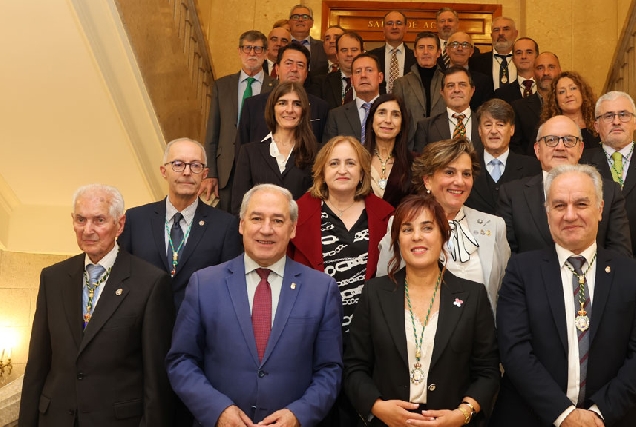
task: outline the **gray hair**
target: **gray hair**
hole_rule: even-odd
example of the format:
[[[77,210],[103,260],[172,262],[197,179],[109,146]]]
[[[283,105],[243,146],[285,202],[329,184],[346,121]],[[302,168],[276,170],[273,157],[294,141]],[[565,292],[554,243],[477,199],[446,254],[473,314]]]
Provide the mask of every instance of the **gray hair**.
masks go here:
[[[309,12],[310,17],[313,19],[313,11],[309,6],[302,4],[295,4],[290,10],[290,19],[294,10],[298,8],[303,8],[308,10]]]
[[[265,184],[260,184],[255,186],[245,193],[240,207],[239,218],[244,219],[251,197],[256,193],[260,191],[271,191],[280,193],[286,198],[289,204],[289,208],[290,218],[294,224],[298,219],[298,206],[290,191],[285,188],[272,184],[267,183]]]
[[[514,20],[512,18],[503,16],[501,16],[494,18],[492,21],[492,25],[494,25],[496,21],[505,20],[510,21],[512,24],[513,29],[517,30],[516,29],[516,24]]]
[[[597,198],[597,207],[600,207],[603,199],[603,184],[601,175],[594,166],[581,164],[576,164],[572,165],[560,165],[552,169],[547,176],[544,183],[544,189],[546,196],[546,201],[545,206],[547,212],[549,208],[547,197],[550,193],[551,186],[557,177],[566,173],[577,172],[584,174],[590,177],[594,185],[596,198]]]
[[[180,142],[184,141],[188,141],[194,144],[198,145],[201,150],[203,163],[207,166],[207,154],[205,149],[202,144],[195,140],[185,137],[181,137],[183,138],[178,138],[171,141],[167,144],[164,151],[163,160],[163,164],[167,163],[168,159],[169,152],[172,146]]]
[[[547,120],[547,121],[540,125],[537,131],[537,134],[535,142],[539,142],[543,136],[542,133],[543,133],[543,129],[545,125],[550,119]],[[579,137],[581,143],[583,143],[582,139],[582,135],[580,127],[579,128],[573,120],[572,122],[577,126],[578,130],[578,135],[574,135]],[[562,116],[565,117],[567,116]]]
[[[116,220],[123,216],[125,208],[123,197],[117,188],[111,186],[100,184],[88,184],[77,189],[73,196],[73,206],[74,208],[79,198],[89,194],[100,193],[106,194],[109,198],[109,213],[112,218]]]
[[[622,97],[626,99],[630,102],[632,109],[632,113],[636,113],[636,107],[634,101],[630,95],[624,92],[620,91],[611,91],[599,97],[595,105],[595,117],[598,117],[600,115],[601,103],[608,101],[613,101],[617,99]]]

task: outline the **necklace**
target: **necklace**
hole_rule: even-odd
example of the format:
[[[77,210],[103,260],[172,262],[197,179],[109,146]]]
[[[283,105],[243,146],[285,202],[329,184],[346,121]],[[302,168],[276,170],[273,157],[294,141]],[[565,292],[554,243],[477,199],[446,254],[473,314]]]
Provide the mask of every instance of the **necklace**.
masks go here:
[[[596,258],[596,254],[595,253],[587,268],[585,272],[581,275],[578,274],[570,264],[569,262],[565,264],[568,269],[577,277],[579,286],[579,290],[578,294],[580,306],[580,309],[577,313],[575,320],[575,325],[578,330],[582,332],[589,328],[589,318],[585,309],[584,308],[586,299],[585,294],[585,276],[589,271],[593,264]]]
[[[609,155],[608,155],[607,151],[603,150],[607,158],[608,163],[611,165],[612,170],[617,177],[618,178],[618,182],[622,189],[624,185],[624,181],[622,177],[622,171],[620,174],[619,172],[616,168],[611,156]],[[631,159],[634,149],[634,143],[630,144],[632,145],[629,153],[626,157],[626,159]]]
[[[168,238],[168,247],[172,252],[172,269],[170,273],[172,278],[176,275],[176,270],[178,263],[179,259],[179,253],[186,241],[189,235],[191,228],[192,222],[188,227],[184,236],[177,248],[175,248],[171,238],[170,227],[170,220],[166,220],[165,226]]]
[[[84,272],[84,276],[86,284],[88,291],[88,300],[86,306],[86,312],[83,317],[84,321],[84,329],[92,318],[93,306],[93,301],[96,289],[103,283],[107,280],[110,274],[112,267],[103,273],[98,280],[94,282],[92,286],[91,285],[89,276],[86,270]]]
[[[432,309],[441,280],[441,272],[440,272],[437,279],[433,296],[429,306],[420,336],[419,341],[417,336],[415,322],[408,289],[408,282],[405,277],[405,293],[412,322],[414,334],[416,350],[415,354],[416,360],[413,369],[411,369],[410,376],[411,383],[418,386],[424,379],[424,373],[421,367],[420,358],[421,360],[421,350],[424,332]]]
[[[379,187],[383,190],[385,190],[387,183],[388,180],[386,175],[386,171],[388,162],[393,158],[392,153],[390,153],[388,157],[384,160],[380,157],[379,151],[375,148],[374,153],[380,162],[382,170],[381,173],[381,178],[378,183]]]
[[[341,210],[335,207],[332,202],[326,201],[329,206],[330,207],[335,210],[339,212],[338,216],[340,217],[343,213],[353,206],[356,202],[355,199],[350,205],[345,208]]]

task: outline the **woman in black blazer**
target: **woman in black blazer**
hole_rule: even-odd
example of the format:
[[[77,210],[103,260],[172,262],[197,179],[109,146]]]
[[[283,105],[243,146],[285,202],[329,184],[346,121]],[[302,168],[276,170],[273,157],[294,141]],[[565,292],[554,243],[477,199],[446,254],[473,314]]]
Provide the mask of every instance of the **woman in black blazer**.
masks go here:
[[[435,421],[425,425],[445,426],[478,425],[490,414],[499,385],[500,373],[493,314],[485,287],[481,284],[456,277],[441,267],[439,260],[443,245],[451,233],[441,206],[429,195],[407,196],[397,209],[391,231],[394,253],[388,276],[372,279],[364,287],[350,327],[350,342],[345,354],[345,388],[347,395],[365,423],[372,426],[406,426],[406,420]],[[407,266],[398,271],[402,258]]]
[[[270,132],[262,141],[256,141],[243,145],[236,160],[230,212],[238,214],[244,194],[255,185],[266,183],[274,184],[288,189],[297,201],[312,185],[312,167],[317,151],[317,143],[310,122],[309,101],[302,85],[295,82],[286,82],[278,85],[269,95],[265,110],[265,120]]]

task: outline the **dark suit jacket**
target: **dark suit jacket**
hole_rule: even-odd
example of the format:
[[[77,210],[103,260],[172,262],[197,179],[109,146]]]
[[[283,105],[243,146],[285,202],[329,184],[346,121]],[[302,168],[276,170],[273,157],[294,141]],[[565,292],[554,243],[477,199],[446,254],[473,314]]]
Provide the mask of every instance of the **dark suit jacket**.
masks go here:
[[[435,116],[418,121],[415,137],[414,152],[421,153],[426,144],[442,140],[451,139],[451,134],[449,124],[449,120],[448,111],[444,112]],[[476,149],[483,150],[483,146],[478,131],[478,124],[473,110],[471,113],[471,135],[469,137]]]
[[[556,252],[553,245],[543,250],[526,253],[511,258],[499,295],[497,315],[497,328],[504,374],[499,395],[490,426],[547,427],[572,403],[566,396],[568,373],[568,346],[562,280]],[[631,392],[636,386],[636,282],[632,279],[636,274],[636,261],[599,247],[595,268],[596,274],[589,333],[589,351],[585,403],[586,408],[594,404],[598,405],[606,426],[623,427],[633,426],[636,419],[636,395]]]
[[[26,427],[72,427],[76,417],[80,426],[112,427],[153,426],[172,426],[173,397],[165,370],[164,360],[170,345],[174,314],[169,277],[162,271],[121,249],[96,306],[90,322],[83,331],[82,296],[85,253],[46,268],[42,271],[22,392],[19,425]]]
[[[231,213],[238,214],[244,194],[254,186],[263,183],[271,183],[288,189],[292,194],[295,200],[299,199],[312,185],[311,165],[301,170],[295,164],[296,157],[293,151],[289,157],[282,175],[275,160],[270,154],[269,147],[272,139],[268,138],[261,141],[256,141],[242,146],[236,165],[236,174],[232,191],[232,204]]]
[[[326,54],[324,50],[323,42],[310,37],[310,63],[309,74],[310,78],[314,78],[314,76],[328,74],[328,59]]]
[[[525,178],[507,183],[500,187],[497,215],[501,216],[506,223],[507,236],[512,253],[518,253],[551,247],[554,243],[548,226],[543,185],[543,177],[541,173],[536,176]],[[632,247],[629,235],[629,225],[625,209],[625,202],[618,185],[611,181],[603,179],[603,194],[604,206],[596,240],[599,246],[628,256],[632,256]]]
[[[324,263],[322,251],[321,212],[322,205],[321,200],[307,193],[298,200],[299,214],[295,237],[290,241],[288,249],[288,256],[293,259],[316,270],[324,272]],[[378,243],[387,231],[388,221],[394,211],[393,207],[371,193],[365,197],[365,207],[368,218],[368,226],[369,232],[366,280],[374,277],[379,256]]]
[[[426,106],[427,102],[425,92],[418,67],[414,64],[408,73],[395,81],[393,88],[393,94],[402,98],[405,103],[411,119],[411,124],[409,132],[409,149],[413,151],[415,133],[418,121],[426,117]],[[434,116],[446,111],[446,105],[441,93],[441,83],[443,74],[438,67],[433,76],[431,83],[431,103],[430,116]]]
[[[287,259],[278,303],[266,349],[262,361],[258,356],[250,311],[245,274],[244,255],[223,264],[201,270],[193,275],[175,325],[173,344],[166,359],[168,373],[172,386],[202,426],[215,427],[221,413],[230,405],[236,405],[256,424],[277,410],[287,408],[294,414],[301,426],[312,427],[325,417],[333,404],[340,388],[342,372],[342,310],[340,293],[333,278]]]
[[[484,286],[455,276],[446,271],[439,293],[440,305],[437,329],[428,377],[427,403],[428,409],[454,409],[460,404],[464,396],[470,396],[480,404],[482,412],[489,415],[499,384],[500,371],[492,309]],[[371,412],[371,408],[377,399],[409,401],[409,370],[405,324],[405,294],[404,289],[405,269],[396,274],[397,285],[386,276],[370,280],[364,287],[350,327],[350,340],[345,355],[345,372],[344,387],[348,397],[362,418],[367,419]],[[384,426],[378,418],[371,420],[370,426]],[[471,425],[478,425],[483,416],[475,416]]]
[[[238,118],[238,89],[240,72],[220,78],[215,81],[212,90],[212,95],[205,142],[206,151],[208,159],[209,177],[219,177],[219,188],[225,188],[229,182],[235,159],[234,141],[236,137]],[[269,92],[273,86],[273,82],[266,72],[260,93]]]
[[[242,145],[256,141],[260,141],[268,135],[270,131],[265,121],[265,111],[269,93],[254,96],[245,100],[242,110],[235,142],[235,154],[237,159]],[[321,141],[328,114],[328,107],[325,101],[311,94],[307,94],[310,105],[310,118],[312,129],[318,143]]]
[[[320,96],[327,104],[329,110],[342,106],[342,92],[343,88],[342,83],[342,74],[340,70],[332,72],[320,77]]]
[[[469,59],[469,65],[471,72],[474,71],[478,72],[487,76],[492,80],[493,55],[492,51],[472,55]]]
[[[526,98],[522,98],[512,102],[512,106],[515,113],[515,132],[511,139],[510,148],[519,154],[523,154],[531,156],[535,156],[534,147],[542,106],[542,102],[538,92]]]
[[[443,58],[443,42],[444,41],[440,40],[441,44],[441,52],[440,56],[437,60],[437,64],[443,72],[446,69]],[[474,50],[473,55],[470,57],[473,58],[480,55],[482,53],[481,52],[478,46],[474,46]],[[470,66],[470,61],[469,64]]]
[[[380,71],[384,74],[384,78],[380,86],[380,93],[382,94],[386,93],[386,82],[389,76],[389,73],[387,73],[385,57],[385,54],[387,47],[386,43],[385,45],[372,50],[367,52],[372,55],[376,56],[380,64]],[[412,66],[416,64],[416,61],[413,50],[408,47],[405,42],[404,44],[403,42],[405,58],[403,70],[400,70],[403,77],[406,74],[411,70]]]
[[[353,136],[359,140],[361,139],[361,124],[356,105],[355,98],[354,101],[348,103],[329,111],[327,122],[323,135],[322,143],[325,143],[335,136]]]
[[[487,169],[484,160],[483,152],[478,155],[482,169],[474,180],[473,186],[465,205],[477,210],[483,212],[495,215],[499,196],[499,190],[502,184],[522,178],[527,177],[534,176],[541,173],[541,166],[538,160],[535,158],[520,155],[510,151],[508,157],[504,172],[496,184]]]
[[[636,254],[636,161],[630,163],[622,191],[623,196],[625,200],[625,207],[629,223],[632,246],[632,252]],[[585,149],[579,163],[589,164],[595,166],[601,175],[607,180],[613,180],[605,152],[602,147],[591,149]]]
[[[175,306],[178,311],[185,294],[186,287],[192,273],[206,267],[219,264],[235,257],[242,252],[242,240],[238,230],[238,221],[235,216],[207,205],[199,200],[188,239],[176,269],[176,273],[172,280],[172,288]],[[160,201],[133,208],[127,210],[125,228],[118,240],[119,245],[127,251],[149,262],[155,266],[167,272],[172,271],[172,265],[168,265],[166,254],[167,250],[165,243],[166,217],[166,203],[164,199]]]
[[[483,103],[492,98],[494,94],[494,90],[492,80],[489,76],[483,74],[476,71],[470,70],[472,79],[475,85],[475,90],[470,102],[470,106],[473,111],[477,111],[477,110]]]
[[[501,86],[495,90],[493,97],[503,100],[510,104],[519,99],[523,99],[522,93],[522,89],[519,84],[518,79],[512,82]]]

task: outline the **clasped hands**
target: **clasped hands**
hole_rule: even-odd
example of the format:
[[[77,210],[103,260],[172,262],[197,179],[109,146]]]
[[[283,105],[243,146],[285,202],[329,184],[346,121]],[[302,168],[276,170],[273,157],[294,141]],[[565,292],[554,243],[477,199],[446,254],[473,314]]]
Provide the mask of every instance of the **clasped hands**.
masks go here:
[[[458,410],[450,410],[446,409],[440,410],[428,410],[417,413],[408,411],[417,409],[419,405],[414,403],[397,400],[389,400],[387,401],[377,400],[372,408],[372,414],[378,418],[390,427],[418,426],[435,427],[458,427],[464,425],[465,419],[464,415]]]
[[[570,413],[561,424],[561,427],[604,427],[604,423],[598,415],[592,411],[584,409],[576,409]]]
[[[217,422],[217,427],[255,427],[275,425],[277,427],[300,427],[300,425],[294,414],[288,409],[281,409],[271,414],[255,425],[248,416],[240,409],[237,406],[233,405],[225,409],[221,414]]]

